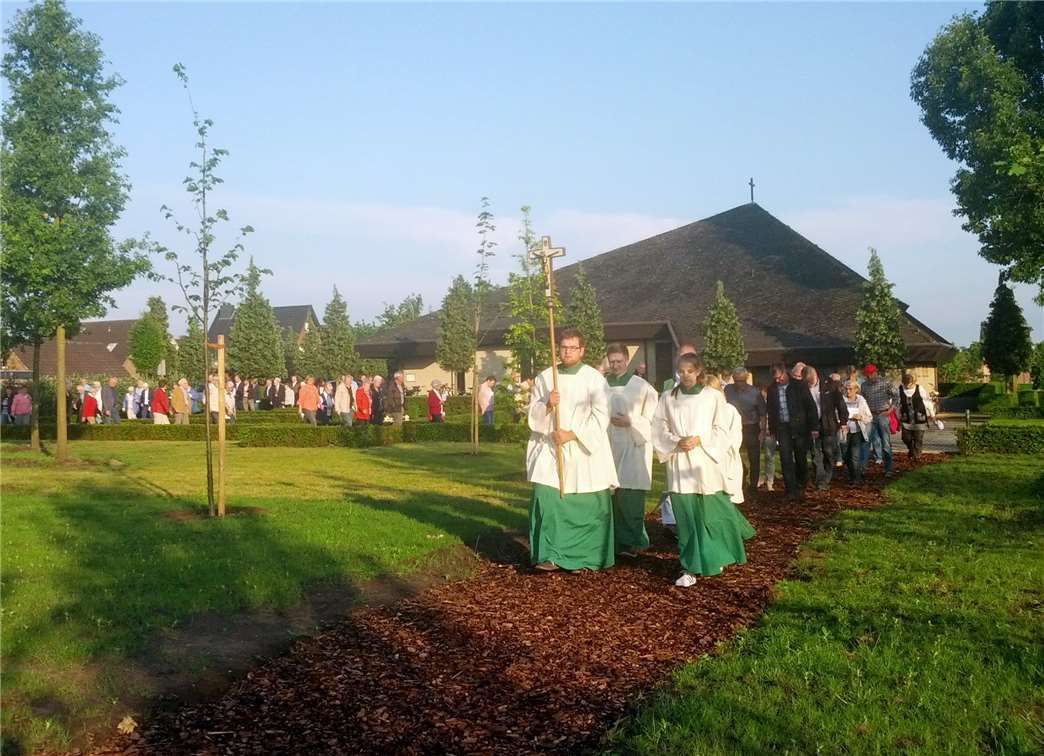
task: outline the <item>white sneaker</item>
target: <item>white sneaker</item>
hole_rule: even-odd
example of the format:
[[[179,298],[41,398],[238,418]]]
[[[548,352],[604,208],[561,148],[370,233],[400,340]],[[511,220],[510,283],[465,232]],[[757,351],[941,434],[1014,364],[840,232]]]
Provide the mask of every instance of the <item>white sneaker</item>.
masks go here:
[[[675,586],[686,588],[694,586],[697,582],[697,578],[693,575],[688,573],[683,573],[675,582]]]
[[[770,492],[773,491],[773,484],[770,482],[766,484],[766,490]]]

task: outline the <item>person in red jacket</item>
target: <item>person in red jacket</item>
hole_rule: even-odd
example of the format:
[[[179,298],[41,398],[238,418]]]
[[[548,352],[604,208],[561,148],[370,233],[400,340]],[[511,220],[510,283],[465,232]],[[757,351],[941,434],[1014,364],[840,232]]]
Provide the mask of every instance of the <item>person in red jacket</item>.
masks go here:
[[[95,424],[99,413],[99,404],[96,395],[93,391],[96,390],[100,393],[100,384],[96,384],[92,386],[88,384],[84,393],[82,404],[81,416],[84,423]]]
[[[153,416],[154,424],[169,425],[170,402],[166,391],[167,383],[166,379],[161,379],[158,384],[158,388],[152,394],[151,408]]]
[[[367,376],[362,376],[361,382],[356,392],[356,408],[354,416],[356,422],[369,422],[371,417],[371,407],[372,403],[370,391],[371,379]]]
[[[429,422],[438,423],[443,423],[445,418],[444,405],[443,407],[444,398],[442,394],[442,384],[438,379],[432,381],[431,388],[427,396],[428,412],[428,416]]]

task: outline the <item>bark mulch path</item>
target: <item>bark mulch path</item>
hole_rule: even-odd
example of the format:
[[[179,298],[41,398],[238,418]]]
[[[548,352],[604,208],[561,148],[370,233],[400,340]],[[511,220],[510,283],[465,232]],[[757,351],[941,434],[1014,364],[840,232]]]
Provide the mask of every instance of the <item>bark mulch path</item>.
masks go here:
[[[758,619],[803,542],[820,522],[842,508],[870,508],[882,504],[880,467],[873,466],[866,487],[854,490],[836,483],[831,491],[810,493],[803,506],[787,505],[780,492],[765,493],[741,507],[758,531],[748,545],[748,565],[728,567],[722,577],[704,578],[690,590],[673,587],[678,571],[676,547],[658,524],[649,523],[654,546],[643,555],[604,572],[533,574],[527,569],[523,546],[501,562],[485,561],[474,577],[434,587],[391,606],[362,609],[323,634],[298,642],[287,654],[251,671],[218,699],[154,714],[136,732],[107,744],[97,753],[226,754],[320,753],[573,753],[596,746],[606,729],[623,717],[636,697],[663,681],[674,667],[705,653]],[[909,469],[909,462],[897,459],[898,469]]]

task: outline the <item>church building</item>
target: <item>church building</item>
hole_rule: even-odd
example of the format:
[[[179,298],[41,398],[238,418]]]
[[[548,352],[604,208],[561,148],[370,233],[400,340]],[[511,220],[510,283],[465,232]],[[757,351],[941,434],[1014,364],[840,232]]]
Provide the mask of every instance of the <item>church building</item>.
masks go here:
[[[632,355],[630,370],[643,363],[654,386],[673,374],[673,359],[681,339],[702,346],[702,323],[713,300],[718,279],[738,311],[748,357],[747,364],[758,382],[767,381],[769,365],[780,360],[790,365],[799,360],[828,371],[854,362],[855,320],[865,278],[752,202],[710,217],[581,261],[585,274],[599,297],[607,342],[624,342]],[[436,378],[459,389],[472,384],[470,376],[450,375],[435,362],[439,312],[431,313],[403,326],[361,341],[357,346],[362,357],[386,359],[404,372],[407,386],[425,387]],[[907,346],[907,366],[928,389],[937,386],[936,367],[955,354],[955,346],[907,312],[907,304],[899,303],[904,315],[902,334]],[[505,375],[510,357],[503,338],[510,321],[506,311],[507,290],[499,287],[488,299],[477,362],[479,375]],[[556,271],[556,283],[562,302],[568,301],[579,264],[575,262]]]

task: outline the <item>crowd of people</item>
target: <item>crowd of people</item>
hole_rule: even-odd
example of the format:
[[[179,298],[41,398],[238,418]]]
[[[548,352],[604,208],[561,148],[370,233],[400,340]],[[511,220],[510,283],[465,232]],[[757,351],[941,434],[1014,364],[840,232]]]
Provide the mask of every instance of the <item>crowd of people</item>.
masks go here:
[[[550,368],[537,376],[527,411],[531,436],[527,449],[527,478],[533,485],[530,512],[530,557],[537,571],[603,569],[613,566],[617,557],[632,557],[650,544],[644,523],[646,496],[652,486],[653,456],[665,465],[667,486],[660,503],[662,521],[678,537],[681,571],[676,586],[693,586],[700,575],[719,575],[726,566],[746,562],[744,541],[755,535],[753,528],[736,506],[762,486],[773,490],[776,452],[780,457],[786,499],[798,503],[809,484],[828,489],[837,467],[845,467],[850,485],[860,485],[872,449],[890,477],[894,466],[890,436],[898,423],[912,459],[921,456],[924,433],[936,419],[931,397],[909,372],[897,388],[871,364],[821,377],[815,367],[800,362],[789,368],[781,363],[771,366],[771,382],[761,388],[752,384],[750,372],[742,366],[723,376],[705,370],[693,344],[681,344],[674,377],[665,381],[659,394],[641,375],[627,370],[630,359],[622,344],[609,345],[605,373],[583,364],[585,345],[580,332],[566,328],[558,341],[558,391],[554,390]]]

